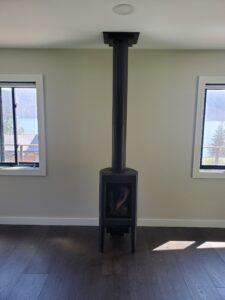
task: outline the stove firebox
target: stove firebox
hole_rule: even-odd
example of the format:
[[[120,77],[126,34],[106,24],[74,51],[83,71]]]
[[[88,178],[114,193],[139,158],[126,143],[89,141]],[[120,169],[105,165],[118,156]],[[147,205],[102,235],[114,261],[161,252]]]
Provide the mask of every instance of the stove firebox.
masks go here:
[[[104,242],[105,232],[115,235],[122,235],[125,233],[130,233],[131,239],[131,249],[133,253],[135,249],[137,202],[137,183],[138,175],[137,171],[126,167],[126,134],[127,112],[127,90],[128,68],[128,48],[137,43],[139,32],[104,32],[103,35],[105,44],[113,47],[113,102],[112,125],[112,167],[104,169],[100,171],[100,184],[99,239],[99,248],[102,253],[104,250]]]

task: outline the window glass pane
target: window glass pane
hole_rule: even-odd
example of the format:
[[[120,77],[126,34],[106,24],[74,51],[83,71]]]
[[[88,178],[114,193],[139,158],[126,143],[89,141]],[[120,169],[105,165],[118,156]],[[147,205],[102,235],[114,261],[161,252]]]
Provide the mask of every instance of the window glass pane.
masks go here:
[[[39,148],[38,131],[37,108],[36,88],[15,88],[15,94],[16,110],[17,132],[18,154],[18,163],[39,163]]]
[[[2,112],[2,119],[1,123],[2,127],[2,139],[0,145],[1,145],[0,158],[1,162],[14,163],[15,163],[15,153],[14,140],[13,119],[12,98],[12,89],[10,88],[2,88],[1,90]]]
[[[216,90],[206,90],[205,108],[204,125],[203,139],[201,164],[207,166],[225,166],[225,90],[214,89]]]

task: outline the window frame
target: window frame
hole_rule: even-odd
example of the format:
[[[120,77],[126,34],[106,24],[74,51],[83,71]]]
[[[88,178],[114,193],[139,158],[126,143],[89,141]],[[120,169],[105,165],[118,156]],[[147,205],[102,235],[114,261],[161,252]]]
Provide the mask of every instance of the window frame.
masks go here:
[[[39,165],[35,164],[32,166],[28,164],[24,163],[23,165],[18,165],[7,163],[2,163],[0,166],[0,175],[12,175],[35,176],[46,176],[46,146],[45,127],[44,104],[44,97],[43,74],[33,74],[29,75],[15,74],[0,74],[0,85],[4,83],[8,84],[9,86],[13,84],[18,84],[21,88],[24,82],[28,85],[31,83],[35,84],[36,89],[37,103],[37,114],[38,126],[39,148]]]
[[[219,165],[212,168],[213,166],[208,167],[206,166],[201,167],[202,165],[201,159],[202,155],[202,147],[204,130],[205,112],[206,96],[206,92],[207,86],[213,85],[217,86],[221,85],[225,86],[225,76],[199,76],[198,79],[197,105],[196,113],[195,130],[194,144],[193,155],[193,161],[192,178],[225,178],[225,165],[222,169]]]

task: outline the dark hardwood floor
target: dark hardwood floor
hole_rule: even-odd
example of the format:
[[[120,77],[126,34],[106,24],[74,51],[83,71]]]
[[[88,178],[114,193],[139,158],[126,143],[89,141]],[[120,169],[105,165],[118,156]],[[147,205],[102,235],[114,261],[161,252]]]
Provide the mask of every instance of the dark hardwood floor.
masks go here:
[[[39,299],[43,300],[102,299],[106,300],[115,299],[161,299],[169,300],[204,299],[225,299],[225,230],[219,229],[157,228],[138,228],[137,241],[137,250],[135,254],[130,253],[129,241],[128,237],[111,239],[109,236],[106,243],[106,250],[104,254],[99,254],[97,241],[98,231],[96,227],[57,227],[25,226],[0,226],[0,299],[25,300]]]

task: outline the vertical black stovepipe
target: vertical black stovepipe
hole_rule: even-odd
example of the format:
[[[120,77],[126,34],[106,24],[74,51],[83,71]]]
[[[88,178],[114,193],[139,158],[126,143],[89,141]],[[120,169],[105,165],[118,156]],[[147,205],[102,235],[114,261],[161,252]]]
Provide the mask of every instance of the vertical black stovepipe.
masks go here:
[[[126,41],[119,41],[114,44],[113,49],[113,101],[112,124],[113,122],[112,131],[112,166],[113,170],[117,172],[121,172],[125,168],[126,160],[126,134],[127,112],[127,85],[128,63],[128,45]]]
[[[108,45],[113,47],[113,102],[112,125],[112,169],[116,172],[121,172],[125,169],[126,165],[126,134],[127,112],[127,92],[128,70],[128,47],[130,47],[137,42],[139,33],[135,32],[104,32],[104,42]]]

